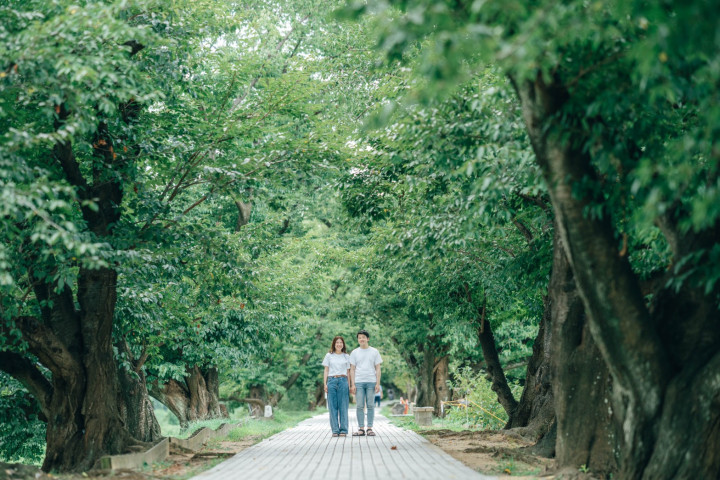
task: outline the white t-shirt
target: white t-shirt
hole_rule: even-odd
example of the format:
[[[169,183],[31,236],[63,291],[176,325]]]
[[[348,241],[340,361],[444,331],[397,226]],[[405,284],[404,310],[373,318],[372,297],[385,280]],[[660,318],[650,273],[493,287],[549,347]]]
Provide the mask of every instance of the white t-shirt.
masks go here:
[[[376,383],[377,379],[375,370],[375,366],[382,363],[382,360],[378,350],[372,347],[368,347],[367,349],[357,348],[353,350],[350,356],[350,364],[355,365],[356,366],[355,375],[355,383],[368,382]]]
[[[338,354],[334,353],[327,353],[322,363],[323,366],[329,367],[328,375],[331,376],[344,375],[348,375],[348,370],[350,367],[350,356],[345,353]]]

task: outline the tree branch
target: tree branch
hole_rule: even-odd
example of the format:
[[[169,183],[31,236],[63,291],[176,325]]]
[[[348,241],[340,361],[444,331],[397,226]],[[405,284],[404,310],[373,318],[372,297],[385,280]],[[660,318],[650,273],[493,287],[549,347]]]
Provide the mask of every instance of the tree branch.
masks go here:
[[[515,194],[519,197],[536,205],[543,210],[546,214],[550,215],[552,214],[551,210],[551,206],[545,198],[541,195],[532,196],[516,191]]]
[[[265,402],[260,399],[256,398],[242,398],[237,395],[231,395],[225,398],[222,398],[219,400],[224,402],[231,401],[235,401],[239,403],[246,403],[256,405],[264,409],[266,405]]]
[[[512,257],[514,258],[517,256],[512,251],[504,247],[503,247],[496,242],[492,242],[494,243],[492,245],[496,248],[506,253]]]
[[[518,403],[509,387],[503,368],[500,362],[495,339],[490,324],[487,320],[487,298],[485,297],[481,308],[478,308],[479,319],[478,338],[486,364],[487,371],[492,384],[491,389],[497,394],[499,403],[502,405],[509,418],[508,425],[512,422]],[[467,289],[467,301],[472,304],[471,290]]]
[[[469,257],[478,263],[482,263],[484,264],[491,265],[491,263],[476,255],[470,252],[463,249],[457,249],[457,252],[465,255]]]
[[[82,174],[81,170],[72,150],[72,145],[70,141],[63,141],[55,144],[53,148],[53,155],[60,165],[69,183],[75,187],[78,194],[81,199],[86,200],[90,198],[90,187]],[[69,116],[69,113],[63,104],[57,107],[59,108],[58,117],[55,122],[55,130],[60,129]]]
[[[579,72],[566,86],[568,90],[573,88],[579,81],[582,77],[622,57],[626,53],[623,51],[621,51],[603,59],[587,68],[581,68]]]
[[[530,361],[532,357],[527,357],[502,365],[503,371],[509,371],[518,368],[522,367],[527,366]],[[473,371],[476,372],[482,368],[487,369],[487,365],[485,361],[481,359],[481,361],[474,363],[470,365]]]
[[[24,340],[28,343],[29,351],[37,357],[39,361],[55,375],[65,378],[73,378],[83,371],[83,366],[68,349],[64,342],[54,333],[52,329],[42,323],[34,317],[24,316],[16,319],[16,324],[22,332]]]
[[[534,238],[533,234],[528,227],[516,218],[512,219],[513,224],[517,227],[520,232],[525,238],[528,244],[532,245]]]
[[[34,286],[34,290],[36,298],[40,307],[43,323],[55,333],[64,345],[71,348],[79,345],[80,337],[80,323],[77,310],[76,310],[72,291],[70,287],[66,286],[58,293],[56,290],[56,284],[48,284],[39,280]],[[34,271],[30,267],[31,276]]]
[[[390,339],[396,346],[406,362],[411,368],[418,369],[419,363],[417,359],[412,352],[405,348],[403,348],[399,341],[395,336],[391,336]]]
[[[139,374],[141,370],[147,360],[149,356],[149,353],[146,347],[146,345],[143,345],[143,350],[139,359],[134,362],[134,371]]]
[[[5,351],[0,353],[0,368],[17,380],[24,386],[37,401],[45,418],[50,418],[50,410],[49,406],[52,398],[53,388],[50,382],[42,373],[32,361],[25,357],[13,352]]]

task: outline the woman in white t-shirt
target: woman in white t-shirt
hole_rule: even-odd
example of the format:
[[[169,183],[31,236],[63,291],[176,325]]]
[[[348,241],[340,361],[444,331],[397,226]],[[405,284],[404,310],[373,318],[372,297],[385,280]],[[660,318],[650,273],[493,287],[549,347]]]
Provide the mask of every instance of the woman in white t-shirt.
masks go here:
[[[346,351],[346,347],[344,339],[340,336],[335,336],[330,351],[326,354],[322,363],[324,367],[324,388],[327,395],[327,403],[330,415],[330,423],[333,437],[346,437],[348,432],[349,380],[350,358]]]

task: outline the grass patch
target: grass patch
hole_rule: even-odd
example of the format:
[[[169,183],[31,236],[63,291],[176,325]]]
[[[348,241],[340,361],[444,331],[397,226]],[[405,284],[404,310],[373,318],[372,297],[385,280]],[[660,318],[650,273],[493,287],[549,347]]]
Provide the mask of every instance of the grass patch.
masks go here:
[[[533,468],[522,462],[517,461],[511,456],[505,455],[493,473],[502,475],[519,476],[529,476],[538,475],[542,472],[540,468]]]
[[[241,427],[231,430],[228,437],[229,440],[236,441],[250,437],[256,437],[258,441],[295,426],[300,422],[317,414],[317,412],[303,411],[289,411],[275,410],[273,419],[248,419]]]
[[[241,423],[246,421],[250,418],[246,409],[239,408],[231,412],[229,418],[224,418],[190,422],[187,429],[181,428],[177,417],[164,405],[151,398],[153,405],[155,416],[158,421],[163,436],[185,439],[201,428],[206,427],[215,430],[224,423]]]
[[[483,430],[476,425],[469,425],[446,418],[433,417],[431,426],[418,426],[415,421],[413,416],[391,416],[392,413],[390,407],[382,407],[381,414],[387,417],[391,423],[401,428],[417,432],[421,432],[429,430],[437,430],[466,431],[470,431]]]
[[[185,439],[201,428],[205,427],[215,430],[225,423],[242,423],[241,427],[231,430],[228,439],[232,441],[237,441],[252,436],[256,437],[260,440],[271,436],[295,425],[301,421],[317,414],[317,412],[301,411],[287,411],[280,409],[275,409],[273,419],[255,419],[249,416],[246,409],[238,408],[231,412],[229,418],[191,422],[186,430],[181,428],[177,419],[166,407],[153,399],[153,404],[158,421],[163,436],[173,437]]]
[[[410,430],[416,431],[420,429],[414,420],[414,416],[393,416],[391,408],[387,406],[381,407],[381,408],[379,413],[387,418],[393,424],[398,427]]]

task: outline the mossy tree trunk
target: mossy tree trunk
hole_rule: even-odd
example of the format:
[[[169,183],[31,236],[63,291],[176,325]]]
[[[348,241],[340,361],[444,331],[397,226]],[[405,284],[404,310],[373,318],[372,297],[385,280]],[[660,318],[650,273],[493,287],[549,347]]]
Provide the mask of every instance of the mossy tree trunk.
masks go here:
[[[149,386],[150,395],[166,406],[176,415],[182,428],[187,428],[190,422],[228,417],[227,410],[220,404],[219,391],[218,370],[214,367],[188,366],[187,375],[180,381],[172,379],[160,385],[154,383]]]
[[[720,469],[720,331],[717,327],[717,300],[720,284],[707,290],[689,281],[682,281],[679,288],[665,288],[666,282],[654,292],[652,304],[648,305],[626,255],[619,248],[609,212],[588,216],[588,207],[602,204],[602,181],[593,167],[589,153],[584,147],[587,138],[582,131],[567,132],[561,123],[562,113],[571,96],[558,78],[546,79],[539,73],[535,79],[514,83],[520,99],[527,130],[549,191],[558,229],[583,307],[589,333],[612,380],[613,393],[608,400],[608,407],[623,420],[622,435],[611,440],[620,456],[618,478],[716,478]],[[694,254],[707,255],[720,239],[720,222],[698,231],[686,231],[679,228],[677,220],[686,215],[681,204],[673,204],[658,221],[677,261]],[[690,267],[679,265],[668,270],[668,280],[675,278],[679,283]],[[556,409],[559,425],[580,413],[560,407]],[[577,365],[587,380],[600,361]],[[582,344],[586,330],[583,325],[575,330]],[[600,383],[607,383],[602,370],[593,372]],[[581,456],[568,455],[563,461],[576,462]],[[595,185],[583,192],[573,186]],[[612,455],[608,455],[607,469],[612,469]],[[585,447],[569,445],[569,449]]]

